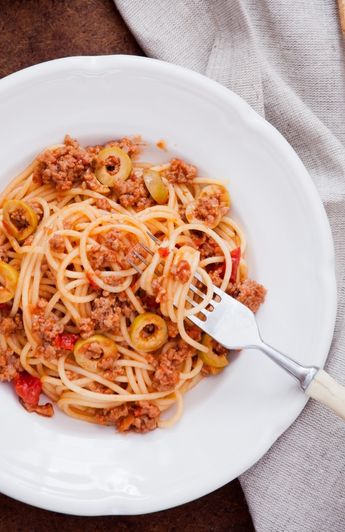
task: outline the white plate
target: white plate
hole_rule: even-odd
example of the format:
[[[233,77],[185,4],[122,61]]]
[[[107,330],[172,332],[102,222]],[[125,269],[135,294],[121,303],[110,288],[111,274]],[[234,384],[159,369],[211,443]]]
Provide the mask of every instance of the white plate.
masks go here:
[[[229,180],[234,205],[233,216],[242,223],[248,237],[250,274],[268,288],[267,301],[257,315],[264,340],[306,363],[324,365],[334,328],[336,301],[332,240],[326,215],[309,175],[292,149],[277,131],[260,117],[239,97],[207,78],[173,65],[138,57],[110,56],[60,59],[24,70],[0,81],[0,177],[1,187],[44,147],[60,141],[66,132],[85,142],[97,142],[122,135],[139,133],[152,143],[164,138],[170,149],[193,162],[208,175]],[[78,422],[58,413],[52,420],[28,414],[20,407],[9,385],[0,385],[0,490],[15,498],[50,510],[85,515],[114,514],[136,514],[164,509],[189,501],[212,491],[241,474],[259,459],[302,410],[306,399],[293,380],[259,353],[243,352],[221,376],[205,380],[186,396],[184,417],[173,429],[158,430],[146,435],[118,435],[111,429]]]

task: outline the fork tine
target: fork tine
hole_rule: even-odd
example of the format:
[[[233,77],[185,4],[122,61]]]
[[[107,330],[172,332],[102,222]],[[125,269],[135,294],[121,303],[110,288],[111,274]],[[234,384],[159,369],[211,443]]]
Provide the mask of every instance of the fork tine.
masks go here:
[[[199,297],[204,298],[205,296],[205,294],[198,289],[198,288],[194,286],[196,285],[190,284],[189,289],[199,296]]]
[[[160,243],[160,240],[156,237],[151,232],[147,230],[146,232],[149,237],[156,243]]]
[[[140,270],[140,269],[134,262],[127,258],[126,259],[130,266],[136,270],[138,272],[136,273],[142,274],[142,270]]]
[[[134,250],[131,251],[132,255],[133,255],[140,260],[147,266],[149,264],[146,260],[141,254]]]
[[[186,301],[192,305],[192,306],[196,306],[198,303],[194,301],[194,300],[187,295],[186,297]]]
[[[138,245],[140,246],[147,252],[151,255],[153,256],[154,254],[154,252],[147,247],[147,246],[140,242]]]
[[[204,321],[199,318],[195,315],[192,315],[188,316],[188,319],[203,330],[205,330],[205,325],[206,321]]]

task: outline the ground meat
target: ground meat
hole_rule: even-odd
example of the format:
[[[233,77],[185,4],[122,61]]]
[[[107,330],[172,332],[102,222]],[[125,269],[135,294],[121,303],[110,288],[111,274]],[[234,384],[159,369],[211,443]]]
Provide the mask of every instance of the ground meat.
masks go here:
[[[99,244],[95,244],[89,249],[88,253],[88,257],[91,265],[94,270],[103,270],[112,266],[117,263],[117,255],[105,246]]]
[[[134,409],[134,419],[129,427],[129,430],[134,430],[135,432],[144,433],[154,430],[157,427],[160,414],[160,411],[158,407],[152,403],[148,401],[139,401]]]
[[[224,269],[221,264],[221,266],[213,269],[210,269],[208,272],[212,281],[215,286],[220,287],[223,281],[224,275]]]
[[[195,231],[192,234],[192,238],[195,248],[200,251],[200,259],[202,260],[213,256],[220,255],[224,255],[221,249],[215,241],[210,237],[204,233]]]
[[[87,349],[83,350],[83,355],[89,359],[93,360],[97,360],[101,358],[103,354],[103,350],[101,346],[98,342],[92,342],[87,344]]]
[[[19,356],[15,354],[12,350],[8,349],[0,352],[0,381],[9,381],[13,380],[22,369]]]
[[[107,199],[103,198],[97,198],[95,202],[95,206],[100,209],[105,210],[110,212],[112,209],[110,202]]]
[[[40,298],[37,305],[32,311],[32,331],[37,333],[37,334],[42,341],[51,342],[59,334],[63,332],[64,326],[60,323],[58,323],[58,317],[52,313],[49,316],[45,317],[45,308],[48,302],[42,298]]]
[[[186,327],[186,331],[188,335],[189,336],[193,339],[198,342],[200,342],[202,337],[202,331],[199,327],[195,325],[190,323],[191,322],[186,322],[185,327]]]
[[[187,219],[186,218],[185,211],[186,213],[186,205],[182,204],[179,204],[178,207],[178,212],[182,220],[188,223]]]
[[[238,300],[249,308],[254,312],[256,312],[265,299],[266,291],[263,285],[260,284],[253,280],[247,279],[241,283],[239,289],[239,294],[237,298]]]
[[[80,378],[80,374],[77,373],[71,370],[66,369],[65,373],[66,373],[67,378],[70,380],[76,380]]]
[[[140,211],[156,204],[150,195],[144,183],[143,177],[135,175],[133,172],[127,180],[118,180],[114,186],[114,190],[118,198],[119,203],[125,208],[134,208],[135,211]]]
[[[124,137],[118,140],[114,140],[110,141],[104,145],[87,146],[87,152],[93,155],[97,155],[103,148],[111,146],[117,146],[124,150],[131,158],[135,158],[140,152],[140,147],[142,143],[140,135],[132,138]]]
[[[158,364],[153,377],[153,384],[156,390],[161,391],[166,391],[174,388],[179,381],[179,368],[186,359],[193,354],[195,350],[183,340],[179,340],[175,345],[167,349],[167,351],[159,356]]]
[[[136,259],[132,253],[134,251],[138,241],[134,235],[113,229],[99,236],[100,244],[106,247],[115,258],[116,262],[120,267],[122,269],[127,269],[131,267],[127,260],[128,256],[132,262],[140,262],[140,259]],[[145,251],[140,247],[139,251],[142,256],[146,257]]]
[[[138,135],[137,137],[132,138],[124,137],[116,141],[110,143],[107,145],[114,145],[119,147],[126,152],[129,156],[130,157],[135,159],[140,153],[141,147],[140,149],[141,139]]]
[[[102,194],[106,194],[109,193],[109,188],[105,185],[104,185],[99,181],[98,180],[93,172],[89,169],[87,169],[84,174],[83,177],[83,181],[82,186],[83,188],[87,188],[91,190]]]
[[[5,317],[0,320],[0,333],[4,335],[4,336],[8,336],[12,334],[16,329],[16,327],[15,323],[13,319],[9,317]]]
[[[170,338],[174,338],[178,336],[179,332],[177,324],[169,320],[168,322],[167,320],[168,336]]]
[[[165,172],[165,176],[169,182],[179,184],[188,184],[192,182],[197,175],[197,170],[195,166],[189,165],[183,161],[179,159],[172,159],[170,163],[169,169]]]
[[[116,407],[108,409],[99,409],[95,417],[98,424],[105,425],[116,425],[119,420],[124,417],[128,416],[129,412],[129,405],[126,403]]]
[[[115,382],[117,377],[125,375],[125,369],[122,367],[115,367],[115,364],[114,367],[111,369],[105,369],[103,370],[103,374],[104,378],[113,382]],[[111,393],[113,393],[112,390]]]
[[[160,414],[160,411],[158,407],[149,401],[140,401],[133,404],[125,404],[109,409],[101,409],[100,412],[96,414],[96,421],[103,425],[115,425],[118,431],[122,432],[131,431],[143,433],[153,430],[157,427]]]
[[[65,245],[64,238],[62,235],[56,234],[58,235],[54,235],[49,241],[50,249],[51,247],[52,251],[59,253],[63,253],[65,250]]]
[[[199,198],[195,201],[194,211],[193,213],[196,218],[211,227],[214,227],[219,221],[221,217],[225,215],[229,208],[222,203],[221,198],[221,192],[217,190],[218,191],[209,196],[203,196]]]
[[[166,288],[164,288],[164,280],[163,276],[161,276],[153,279],[152,284],[152,289],[155,296],[155,301],[158,303],[164,302],[166,298]]]
[[[172,266],[171,271],[172,275],[182,283],[186,283],[189,279],[191,275],[191,269],[189,263],[185,260],[180,260],[176,265]]]
[[[102,370],[111,370],[115,369],[116,365],[116,361],[120,355],[119,352],[117,355],[107,356],[102,357],[102,358],[98,363],[98,368]],[[118,373],[121,374],[121,373],[122,372]]]
[[[94,334],[95,330],[95,325],[94,321],[90,318],[82,318],[79,325],[79,331],[82,338],[87,338]]]
[[[229,350],[225,348],[225,347],[215,340],[213,338],[212,343],[212,348],[215,354],[216,353],[218,355],[228,355],[229,351]]]
[[[74,185],[80,183],[86,171],[90,166],[92,160],[92,156],[85,149],[81,148],[78,142],[67,135],[64,140],[64,146],[46,151],[37,158],[38,164],[33,173],[33,182],[41,184],[55,184],[57,191],[65,191],[70,189]]]
[[[134,309],[130,301],[128,301],[125,293],[121,293],[117,294],[109,294],[109,295],[96,298],[92,303],[92,310],[89,318],[82,318],[79,329],[82,337],[86,338],[92,335],[95,330],[107,331],[117,333],[120,327],[120,320],[121,316],[130,317]]]
[[[16,228],[20,231],[28,227],[29,223],[25,214],[25,210],[23,208],[19,207],[10,212],[10,220]]]
[[[127,269],[131,267],[127,259],[137,243],[137,239],[133,236],[127,233],[116,231],[118,230],[111,230],[106,233],[99,236],[99,243],[92,246],[90,249],[88,254],[91,266],[95,270],[103,270],[109,267],[119,266],[122,269]],[[107,277],[107,283],[112,284],[109,279]]]
[[[227,288],[226,292],[233,297],[245,305],[249,308],[254,312],[256,312],[265,299],[266,291],[263,285],[260,284],[253,280],[247,279],[242,282],[238,284],[234,284],[230,283]]]
[[[66,353],[67,352],[57,348],[46,341],[43,342],[43,343],[36,348],[35,354],[37,357],[41,357],[50,362],[55,361]]]
[[[23,330],[22,313],[18,311],[14,317],[8,317],[8,313],[10,309],[8,309],[8,312],[2,310],[0,314],[0,333],[4,335],[4,336],[8,336],[12,334],[16,331],[17,332]]]
[[[47,403],[42,405],[33,405],[26,403],[20,398],[19,399],[19,400],[22,405],[28,412],[32,413],[32,412],[36,413],[45,417],[51,417],[54,415],[54,411],[53,407],[51,403]]]
[[[8,244],[5,244],[0,246],[0,260],[7,263],[9,262],[10,258],[8,254],[9,248]]]
[[[99,329],[103,331],[113,331],[111,332],[119,331],[120,323],[120,319],[122,314],[121,309],[117,304],[117,298],[114,296],[110,296],[106,297],[101,297],[97,298],[93,301],[91,315],[91,319],[94,323],[94,328]]]

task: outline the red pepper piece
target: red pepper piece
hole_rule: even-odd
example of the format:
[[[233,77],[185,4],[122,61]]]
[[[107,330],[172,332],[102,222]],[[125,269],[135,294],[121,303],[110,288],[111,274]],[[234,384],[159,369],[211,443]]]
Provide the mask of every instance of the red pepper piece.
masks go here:
[[[163,258],[167,258],[170,252],[169,253],[169,248],[165,247],[160,247],[158,250],[159,255]]]
[[[74,347],[74,345],[79,338],[79,336],[75,334],[67,333],[62,333],[57,335],[54,339],[54,346],[58,348],[70,351],[72,351]]]
[[[22,372],[17,375],[14,380],[14,387],[16,393],[23,402],[31,406],[35,406],[38,405],[39,400],[42,389],[42,385],[40,379],[26,372]]]
[[[230,280],[231,283],[235,283],[236,281],[238,269],[241,257],[241,249],[242,248],[238,247],[231,251],[232,265],[232,270]]]

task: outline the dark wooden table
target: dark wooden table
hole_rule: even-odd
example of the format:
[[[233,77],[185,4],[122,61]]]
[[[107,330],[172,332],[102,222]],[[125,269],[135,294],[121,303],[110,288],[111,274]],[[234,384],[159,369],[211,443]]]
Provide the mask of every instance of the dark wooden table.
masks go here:
[[[55,58],[77,55],[132,54],[143,55],[142,51],[124,23],[111,0],[0,0],[0,78],[22,68]],[[236,480],[211,494],[193,502],[173,509],[148,515],[127,517],[100,517],[90,518],[69,516],[34,508],[0,494],[0,532],[48,532],[52,531],[75,532],[94,532],[107,530],[119,532],[130,531],[140,532],[207,531],[232,531],[245,532],[254,530],[239,482]]]

